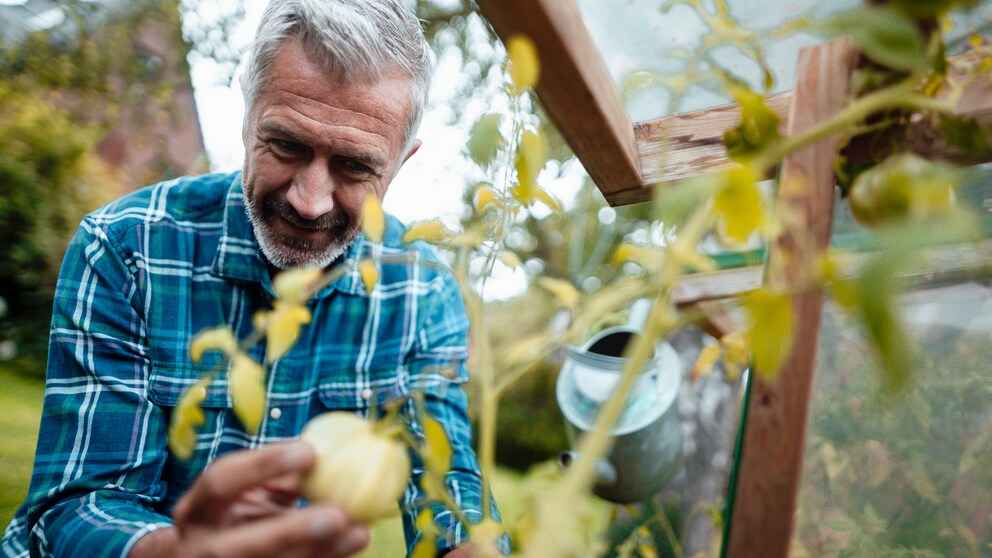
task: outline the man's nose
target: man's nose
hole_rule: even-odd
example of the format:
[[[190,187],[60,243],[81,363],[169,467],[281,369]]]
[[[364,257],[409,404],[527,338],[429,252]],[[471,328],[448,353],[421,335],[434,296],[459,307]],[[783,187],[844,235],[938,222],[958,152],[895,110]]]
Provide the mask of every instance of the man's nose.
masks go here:
[[[287,200],[297,212],[301,216],[307,219],[315,219],[330,212],[334,206],[334,193],[335,185],[333,179],[326,166],[315,161],[297,170],[287,193]]]

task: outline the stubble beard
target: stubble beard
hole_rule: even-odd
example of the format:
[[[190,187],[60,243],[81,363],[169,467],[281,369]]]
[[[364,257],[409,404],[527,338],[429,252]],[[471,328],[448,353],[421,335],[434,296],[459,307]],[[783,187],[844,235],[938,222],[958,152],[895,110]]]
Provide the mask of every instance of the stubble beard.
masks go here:
[[[260,248],[268,263],[279,269],[317,267],[323,269],[329,266],[344,253],[357,239],[361,232],[357,227],[349,226],[349,220],[342,214],[326,214],[311,220],[306,219],[299,215],[290,204],[268,197],[262,200],[261,207],[250,196],[246,196],[246,212]],[[316,241],[298,238],[276,231],[269,222],[275,219],[281,219],[295,226],[308,229],[332,232],[332,239]]]

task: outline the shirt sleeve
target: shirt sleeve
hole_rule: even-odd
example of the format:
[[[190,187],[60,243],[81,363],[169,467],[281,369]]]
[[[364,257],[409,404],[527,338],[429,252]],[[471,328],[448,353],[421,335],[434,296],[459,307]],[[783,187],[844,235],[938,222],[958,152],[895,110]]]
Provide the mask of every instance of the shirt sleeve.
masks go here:
[[[411,376],[421,383],[415,388],[424,394],[424,410],[444,427],[452,449],[451,467],[445,479],[448,490],[464,518],[472,524],[482,521],[484,482],[472,443],[471,423],[468,414],[468,397],[462,386],[468,379],[467,361],[468,353],[468,322],[458,283],[449,275],[442,275],[438,281],[440,285],[430,303],[419,335],[418,350],[411,363]],[[455,547],[469,540],[467,530],[453,511],[433,501],[430,505],[439,535],[436,541],[437,550],[441,552]],[[414,524],[418,512],[422,509],[424,496],[419,490],[419,480],[423,473],[423,465],[415,458],[414,463],[414,483],[418,488],[412,496],[408,495],[405,502],[404,525],[410,552],[414,547],[420,534]],[[491,517],[499,522],[500,516],[493,497],[491,504]],[[508,551],[508,540],[504,542],[504,552]],[[415,419],[415,428],[421,428]]]
[[[136,302],[141,267],[117,251],[96,217],[86,218],[69,245],[57,285],[51,330],[45,400],[24,528],[31,556],[92,557],[125,556],[140,536],[171,523],[167,517],[153,510],[167,492],[160,475],[167,455],[165,418],[161,410],[146,399],[149,364],[147,356],[145,324]]]

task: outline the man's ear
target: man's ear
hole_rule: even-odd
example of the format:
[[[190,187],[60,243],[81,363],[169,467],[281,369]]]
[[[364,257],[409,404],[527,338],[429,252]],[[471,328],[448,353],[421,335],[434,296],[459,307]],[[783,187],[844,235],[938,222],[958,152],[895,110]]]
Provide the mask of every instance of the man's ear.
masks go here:
[[[403,161],[401,164],[405,162],[418,151],[422,144],[422,140],[418,138],[415,138],[410,149],[403,159]]]

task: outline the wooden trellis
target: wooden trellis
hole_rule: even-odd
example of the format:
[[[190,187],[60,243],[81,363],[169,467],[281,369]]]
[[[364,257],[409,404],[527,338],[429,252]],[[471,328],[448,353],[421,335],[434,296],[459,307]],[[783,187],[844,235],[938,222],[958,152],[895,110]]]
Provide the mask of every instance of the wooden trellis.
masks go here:
[[[535,90],[544,108],[609,203],[615,206],[651,200],[655,188],[729,164],[722,140],[723,132],[739,124],[740,108],[735,104],[633,124],[604,62],[584,24],[575,0],[477,0],[480,10],[503,40],[521,33],[535,41],[543,74]],[[724,543],[730,558],[788,556],[800,480],[823,297],[823,292],[804,290],[792,297],[795,331],[789,358],[774,382],[752,375],[729,537]],[[826,138],[788,156],[779,170],[778,204],[799,216],[771,242],[767,264],[791,286],[803,285],[818,256],[829,247],[836,185],[833,164],[839,149],[837,138]],[[779,114],[783,131],[795,135],[843,109],[849,99],[856,54],[847,40],[835,40],[801,50],[797,66],[794,90],[767,98],[766,103]],[[764,270],[753,267],[686,277],[675,293],[675,302],[683,306],[737,295],[760,286]],[[960,163],[975,164],[988,161],[945,144],[927,121],[913,121],[891,131],[885,148],[899,142],[901,149]],[[992,84],[981,78],[968,85],[954,112],[987,126],[992,120]],[[851,160],[867,159],[876,143],[856,138],[844,150]],[[708,325],[712,332],[726,331],[729,326],[718,319]]]

